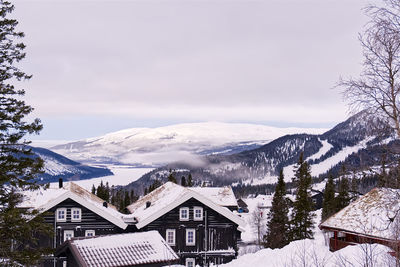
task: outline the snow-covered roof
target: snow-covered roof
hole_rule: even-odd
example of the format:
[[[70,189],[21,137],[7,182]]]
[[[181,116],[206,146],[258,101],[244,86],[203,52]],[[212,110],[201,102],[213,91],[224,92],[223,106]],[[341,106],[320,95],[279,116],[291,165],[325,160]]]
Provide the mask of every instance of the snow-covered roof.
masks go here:
[[[238,204],[235,196],[231,187],[229,186],[225,186],[227,187],[196,187],[188,188],[208,198],[214,202],[215,203],[219,205],[227,207],[228,206],[238,206]]]
[[[130,222],[135,218],[137,222],[136,227],[140,229],[173,209],[191,198],[193,198],[219,213],[238,225],[242,229],[244,225],[243,219],[233,213],[227,208],[223,207],[197,192],[186,187],[181,186],[171,182],[167,182],[129,206],[127,208],[132,214],[124,216],[126,222]],[[147,203],[151,203],[149,207],[147,207]]]
[[[332,228],[344,231],[358,233],[362,235],[388,239],[397,239],[399,238],[394,236],[397,231],[398,234],[400,227],[400,218],[396,218],[400,210],[400,189],[379,188],[375,188],[359,198],[320,224],[320,229]]]
[[[39,210],[39,212],[45,212],[68,198],[71,199],[95,213],[113,223],[124,230],[128,226],[122,219],[123,214],[119,212],[116,207],[110,204],[105,207],[103,205],[104,201],[95,195],[76,184],[72,182],[64,182],[62,188],[57,187],[59,185],[51,184],[49,188],[32,191],[23,191],[24,198],[23,202],[19,206],[22,208],[33,208]]]
[[[157,231],[122,234],[102,236],[79,239],[73,239],[66,242],[55,254],[60,255],[66,248],[70,249],[75,259],[83,266],[94,267],[101,266],[105,267],[112,266],[131,266],[167,262],[175,261],[179,259],[177,255]]]

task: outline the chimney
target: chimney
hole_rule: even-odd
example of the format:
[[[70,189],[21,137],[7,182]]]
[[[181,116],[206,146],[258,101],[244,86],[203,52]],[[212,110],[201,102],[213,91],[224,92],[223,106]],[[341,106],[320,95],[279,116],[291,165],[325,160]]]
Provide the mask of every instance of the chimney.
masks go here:
[[[106,207],[107,209],[108,205],[108,204],[105,200],[103,203],[103,207]]]
[[[59,178],[59,188],[63,188],[63,179],[61,178]]]
[[[149,208],[151,206],[151,202],[149,201],[147,201],[146,204],[146,208]]]

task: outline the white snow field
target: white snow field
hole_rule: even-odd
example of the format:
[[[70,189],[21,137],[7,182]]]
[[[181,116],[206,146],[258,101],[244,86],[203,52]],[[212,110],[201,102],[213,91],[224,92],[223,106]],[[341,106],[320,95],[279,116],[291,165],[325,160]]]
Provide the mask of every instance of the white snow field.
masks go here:
[[[143,175],[153,170],[153,168],[133,168],[129,166],[121,166],[109,165],[104,167],[106,167],[110,169],[114,174],[114,175],[82,180],[73,182],[90,191],[93,185],[99,186],[102,180],[105,185],[107,181],[111,187],[113,184],[114,186],[121,185],[123,186],[128,184],[139,179]]]
[[[204,122],[202,123],[187,123],[155,128],[133,128],[111,133],[101,136],[73,142],[65,143],[61,146],[53,147],[52,150],[68,157],[74,160],[86,162],[119,162],[125,164],[141,164],[149,166],[153,166],[179,160],[186,160],[191,159],[190,156],[207,153],[213,153],[214,149],[218,153],[226,152],[217,149],[225,149],[230,150],[229,145],[239,145],[243,142],[243,145],[256,144],[263,145],[277,138],[287,134],[303,133],[318,134],[325,132],[327,129],[317,128],[283,128],[252,124],[229,123],[213,122]],[[197,160],[196,156],[191,160]]]
[[[242,235],[242,239],[245,243],[252,244],[247,247],[240,247],[238,259],[226,264],[218,266],[229,267],[295,267],[299,266],[306,267],[362,267],[366,266],[377,267],[387,267],[396,266],[394,258],[387,253],[391,250],[383,245],[372,244],[374,245],[364,245],[350,246],[333,253],[329,251],[328,243],[323,233],[318,227],[321,215],[321,210],[316,211],[314,234],[314,239],[310,239],[291,242],[290,244],[280,249],[260,249],[253,245],[256,240],[256,230],[253,222],[252,215],[253,211],[260,206],[264,218],[262,231],[266,230],[267,217],[272,201],[273,195],[259,195],[256,197],[250,197],[243,200],[247,203],[249,209],[249,213],[240,214],[246,222],[245,231]],[[250,251],[258,251],[254,253],[247,253]]]

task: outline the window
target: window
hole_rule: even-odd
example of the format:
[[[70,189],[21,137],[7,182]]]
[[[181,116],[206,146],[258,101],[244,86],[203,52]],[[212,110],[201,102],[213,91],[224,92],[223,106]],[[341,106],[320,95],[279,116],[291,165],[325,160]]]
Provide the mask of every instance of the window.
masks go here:
[[[186,245],[190,246],[194,246],[195,244],[195,229],[186,229]]]
[[[60,208],[56,210],[56,221],[59,222],[66,222],[66,218],[67,210],[66,208]]]
[[[166,241],[168,245],[175,246],[175,229],[167,229],[166,232]]]
[[[193,258],[186,258],[185,265],[187,267],[195,267],[195,259]]]
[[[179,217],[180,221],[188,221],[189,219],[189,208],[187,207],[182,207],[184,208],[180,208]]]
[[[194,207],[194,220],[197,221],[202,221],[203,219],[203,208],[201,207]]]
[[[69,240],[74,237],[74,231],[72,230],[64,230],[64,241]]]
[[[81,220],[81,209],[79,208],[72,208],[71,211],[71,221],[74,222],[80,222]]]
[[[91,237],[95,236],[95,230],[85,230],[85,236],[87,237]]]

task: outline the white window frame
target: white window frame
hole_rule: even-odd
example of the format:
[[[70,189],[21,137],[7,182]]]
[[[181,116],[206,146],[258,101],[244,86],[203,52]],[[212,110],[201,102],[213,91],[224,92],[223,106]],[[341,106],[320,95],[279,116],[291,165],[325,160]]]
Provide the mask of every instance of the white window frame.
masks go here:
[[[95,236],[95,230],[85,230],[85,237],[86,237],[90,236],[88,234],[93,234],[91,236]]]
[[[203,208],[201,207],[194,207],[193,210],[193,220],[196,221],[202,221],[203,219]],[[197,211],[200,210],[200,215],[201,215],[200,217],[196,217],[196,211]]]
[[[189,208],[187,207],[183,207],[179,209],[179,220],[182,221],[189,221]],[[186,210],[187,214],[187,218],[183,218],[182,215],[182,211],[185,210]]]
[[[56,211],[56,221],[59,222],[66,222],[67,220],[67,209],[65,208],[58,208]],[[64,213],[64,218],[60,219],[59,216],[59,212],[60,212],[63,211]]]
[[[186,229],[186,239],[185,239],[187,247],[188,246],[195,246],[196,242],[196,230],[194,229]],[[189,242],[188,237],[189,237],[189,233],[193,233],[193,241],[191,242]]]
[[[80,222],[82,217],[82,213],[81,208],[72,208],[71,211],[71,222]],[[74,211],[79,211],[79,218],[74,218]]]
[[[64,230],[64,231],[63,235],[64,239],[63,238],[64,242],[68,240],[70,239],[67,239],[67,233],[71,234],[71,238],[75,237],[74,236],[74,230]]]
[[[166,229],[166,240],[167,244],[171,246],[175,246],[176,244],[176,230],[174,229]],[[173,238],[172,242],[169,242],[168,235],[170,233],[172,233],[172,238]]]
[[[185,262],[185,266],[188,267],[193,266],[191,267],[195,267],[195,259],[193,258],[186,258]],[[190,264],[192,265],[189,265]]]

